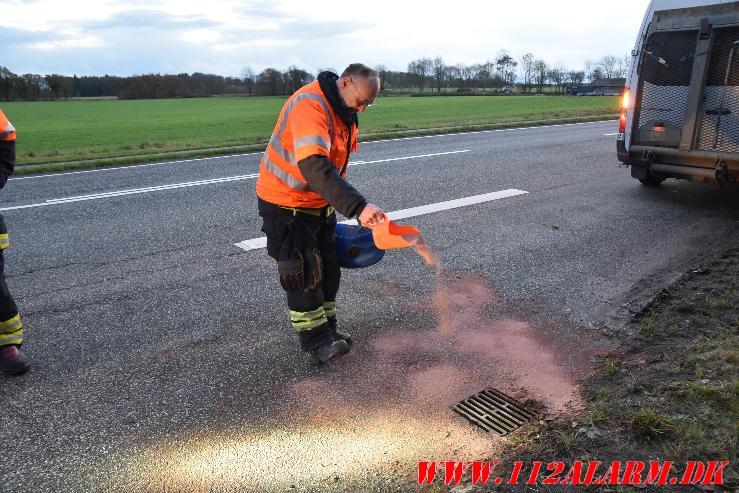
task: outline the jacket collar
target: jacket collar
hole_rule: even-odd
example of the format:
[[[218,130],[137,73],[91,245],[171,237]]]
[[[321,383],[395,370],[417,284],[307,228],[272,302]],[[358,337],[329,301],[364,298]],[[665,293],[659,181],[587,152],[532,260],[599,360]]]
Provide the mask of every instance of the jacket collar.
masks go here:
[[[358,120],[357,113],[346,106],[340,97],[336,83],[340,76],[328,71],[323,71],[318,76],[318,80],[321,90],[331,106],[334,112],[344,121],[347,126],[356,125],[358,128]]]

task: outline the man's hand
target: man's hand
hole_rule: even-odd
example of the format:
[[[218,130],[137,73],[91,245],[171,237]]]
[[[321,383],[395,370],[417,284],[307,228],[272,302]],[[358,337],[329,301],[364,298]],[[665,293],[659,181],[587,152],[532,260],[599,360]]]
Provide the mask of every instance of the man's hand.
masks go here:
[[[385,214],[382,210],[373,204],[367,203],[358,218],[361,224],[367,227],[372,228],[377,225],[377,223],[384,220]]]

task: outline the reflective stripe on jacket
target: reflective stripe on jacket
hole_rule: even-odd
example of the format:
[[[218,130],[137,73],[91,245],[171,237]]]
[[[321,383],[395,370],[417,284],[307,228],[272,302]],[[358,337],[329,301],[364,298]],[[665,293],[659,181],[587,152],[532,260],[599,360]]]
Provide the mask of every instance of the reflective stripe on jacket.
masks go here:
[[[325,156],[345,175],[349,152],[357,150],[356,136],[358,131],[355,124],[350,130],[346,124],[334,111],[322,91],[319,82],[315,81],[301,88],[288,99],[281,112],[274,130],[260,164],[260,174],[256,184],[257,196],[270,203],[289,207],[318,208],[326,206],[328,202],[318,194],[311,190],[298,167],[298,162],[313,155]],[[351,135],[352,143],[348,142]]]
[[[16,141],[16,130],[1,110],[0,111],[0,140],[5,141]]]

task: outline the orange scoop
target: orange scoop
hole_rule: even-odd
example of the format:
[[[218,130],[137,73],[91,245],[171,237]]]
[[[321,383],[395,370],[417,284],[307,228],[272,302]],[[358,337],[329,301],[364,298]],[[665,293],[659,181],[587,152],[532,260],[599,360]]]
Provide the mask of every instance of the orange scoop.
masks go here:
[[[377,248],[384,250],[414,246],[421,242],[421,233],[417,228],[410,226],[405,226],[397,225],[385,215],[384,220],[376,224],[372,229],[373,238]]]

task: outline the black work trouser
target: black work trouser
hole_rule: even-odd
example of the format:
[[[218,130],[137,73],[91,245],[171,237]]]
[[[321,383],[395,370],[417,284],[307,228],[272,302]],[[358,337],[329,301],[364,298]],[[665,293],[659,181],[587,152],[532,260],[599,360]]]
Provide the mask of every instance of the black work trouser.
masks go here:
[[[267,238],[267,253],[278,262],[294,260],[296,255],[289,246],[295,243],[296,238],[291,238],[291,235],[302,235],[298,239],[307,258],[307,251],[317,250],[320,256],[321,272],[321,280],[313,289],[293,291],[286,290],[287,300],[292,327],[298,335],[302,349],[307,352],[331,341],[336,324],[336,313],[335,300],[339,288],[341,274],[339,260],[335,246],[336,213],[324,207],[319,216],[288,210],[259,199],[259,213],[263,220],[262,230]]]
[[[23,327],[16,304],[9,291],[5,277],[4,266],[4,252],[9,244],[7,229],[1,215],[0,217],[0,347],[13,344],[20,345],[23,339]]]

